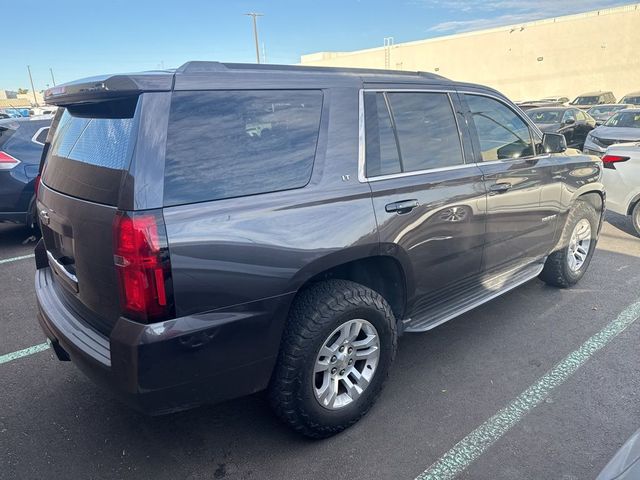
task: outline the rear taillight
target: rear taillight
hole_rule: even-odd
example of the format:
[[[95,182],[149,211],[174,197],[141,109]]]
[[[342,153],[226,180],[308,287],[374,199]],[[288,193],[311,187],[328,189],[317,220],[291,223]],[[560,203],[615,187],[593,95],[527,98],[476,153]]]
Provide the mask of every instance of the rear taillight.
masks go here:
[[[627,156],[623,156],[606,154],[602,158],[603,163],[605,168],[614,169],[615,169],[615,163],[624,162],[630,159],[631,158]]]
[[[622,162],[626,161],[630,159],[630,157],[626,156],[610,155],[606,154],[602,158],[603,163],[613,163]]]
[[[11,170],[21,162],[14,157],[5,152],[0,151],[0,170]]]
[[[161,211],[131,212],[118,212],[116,215],[113,226],[114,240],[114,259],[119,279],[121,304],[123,315],[131,319],[147,323],[174,318],[174,308],[170,261],[165,227]]]

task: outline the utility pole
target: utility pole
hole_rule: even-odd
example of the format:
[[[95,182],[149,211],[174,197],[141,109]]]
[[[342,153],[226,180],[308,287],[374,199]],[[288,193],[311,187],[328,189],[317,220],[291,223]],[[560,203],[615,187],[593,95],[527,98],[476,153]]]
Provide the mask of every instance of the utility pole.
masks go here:
[[[51,67],[49,68],[52,80],[53,86],[56,86],[56,82],[55,80],[53,71]]]
[[[255,43],[256,59],[257,63],[260,64],[260,58],[259,45],[257,25],[257,17],[265,15],[260,13],[251,12],[244,15],[248,16],[252,16],[253,25],[254,39]]]
[[[32,78],[31,70],[29,65],[27,65],[29,75],[30,79],[31,86],[34,99],[35,106],[39,106],[37,101],[36,94]]]

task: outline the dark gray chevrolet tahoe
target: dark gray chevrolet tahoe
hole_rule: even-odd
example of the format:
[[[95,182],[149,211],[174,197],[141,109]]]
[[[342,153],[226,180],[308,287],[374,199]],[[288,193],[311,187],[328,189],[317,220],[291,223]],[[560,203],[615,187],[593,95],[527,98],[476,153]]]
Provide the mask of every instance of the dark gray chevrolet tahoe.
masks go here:
[[[40,323],[60,360],[71,360],[89,376],[144,413],[159,414],[266,390],[277,414],[295,430],[312,437],[327,437],[355,423],[371,408],[389,372],[401,333],[426,331],[536,277],[560,288],[572,285],[584,275],[593,254],[605,209],[600,160],[566,148],[562,135],[542,134],[524,113],[497,91],[424,73],[190,62],[176,70],[90,78],[49,89],[46,102],[60,106],[47,141],[37,205],[43,236],[36,248],[36,286]]]

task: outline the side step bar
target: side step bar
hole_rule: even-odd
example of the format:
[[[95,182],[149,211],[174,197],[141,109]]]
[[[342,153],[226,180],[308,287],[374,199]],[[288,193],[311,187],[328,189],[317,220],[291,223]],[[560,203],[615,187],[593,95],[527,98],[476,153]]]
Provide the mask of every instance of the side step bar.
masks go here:
[[[423,332],[431,329],[481,305],[537,277],[544,267],[544,261],[512,269],[489,277],[481,276],[426,298],[416,305],[412,318],[404,321],[402,330],[407,333],[414,332]]]

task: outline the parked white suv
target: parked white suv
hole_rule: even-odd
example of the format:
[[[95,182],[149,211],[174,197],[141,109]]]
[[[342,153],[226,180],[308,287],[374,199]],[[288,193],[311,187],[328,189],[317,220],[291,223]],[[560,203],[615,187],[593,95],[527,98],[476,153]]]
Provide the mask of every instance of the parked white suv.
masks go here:
[[[635,230],[640,236],[640,141],[631,143],[623,143],[610,146],[602,158],[604,165],[603,181],[607,192],[607,208],[617,213],[630,216]]]

